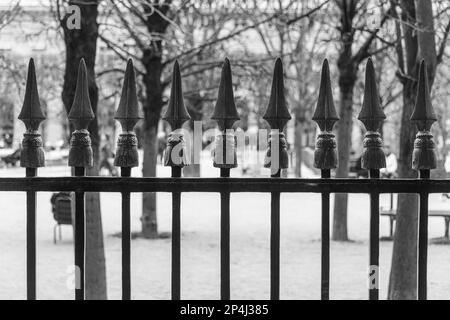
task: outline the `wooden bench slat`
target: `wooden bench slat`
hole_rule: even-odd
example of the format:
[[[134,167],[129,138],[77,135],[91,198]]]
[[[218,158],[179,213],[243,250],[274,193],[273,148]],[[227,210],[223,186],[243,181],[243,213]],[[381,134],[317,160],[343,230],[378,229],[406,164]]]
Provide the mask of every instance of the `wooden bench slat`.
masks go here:
[[[450,211],[438,210],[429,210],[428,213],[429,216],[435,216],[446,217],[450,217]],[[381,212],[380,210],[380,215],[389,216],[394,216],[396,215],[396,211],[394,210],[382,210]]]

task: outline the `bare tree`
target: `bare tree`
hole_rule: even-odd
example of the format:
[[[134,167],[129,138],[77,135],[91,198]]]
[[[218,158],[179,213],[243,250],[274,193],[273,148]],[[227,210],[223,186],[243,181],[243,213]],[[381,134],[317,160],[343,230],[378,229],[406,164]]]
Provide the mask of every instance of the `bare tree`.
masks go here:
[[[339,79],[339,114],[340,120],[337,124],[337,136],[339,165],[336,171],[336,177],[343,178],[348,177],[349,169],[349,158],[352,146],[351,143],[353,123],[352,119],[354,98],[354,90],[357,79],[359,65],[370,56],[375,55],[390,45],[388,44],[379,49],[373,50],[372,45],[377,38],[380,29],[388,18],[387,13],[383,14],[380,20],[378,28],[373,29],[366,26],[360,28],[362,17],[366,14],[369,3],[364,1],[362,2],[355,0],[337,0],[336,4],[339,11],[340,19],[340,23],[337,28],[340,35],[340,48],[338,61]],[[348,240],[347,221],[347,208],[348,194],[336,194],[334,203],[333,230],[332,236],[333,240],[344,241]],[[360,37],[364,40],[362,41],[354,41]]]
[[[177,59],[181,60],[181,69],[183,78],[206,72],[219,66],[224,56],[214,60],[205,53],[239,37],[261,25],[269,23],[275,20],[280,16],[280,12],[275,12],[254,22],[236,18],[244,16],[238,12],[241,8],[233,6],[217,8],[210,3],[201,4],[187,1],[183,1],[174,6],[171,0],[157,1],[113,0],[111,4],[111,17],[105,23],[105,32],[100,33],[100,37],[119,58],[124,60],[132,56],[137,62],[137,70],[141,80],[142,88],[140,96],[144,111],[144,122],[143,126],[144,136],[143,143],[144,151],[143,176],[156,176],[157,146],[157,132],[161,111],[165,103],[164,90],[171,81],[166,68]],[[147,238],[158,238],[156,207],[156,196],[152,193],[144,193],[143,198],[142,235]],[[189,33],[189,28],[193,25],[206,31],[206,36],[190,41],[185,40]],[[290,24],[307,17],[320,8],[316,7],[307,12],[291,17],[288,22]],[[196,20],[186,24],[189,17],[193,17],[192,12],[196,12]]]
[[[297,176],[301,176],[301,168],[303,148],[303,134],[311,128],[315,129],[310,120],[317,97],[316,90],[319,81],[318,74],[314,69],[319,67],[326,51],[322,38],[324,30],[328,27],[323,22],[330,10],[329,1],[300,2],[296,1],[279,2],[267,1],[253,1],[255,9],[248,13],[248,19],[255,23],[261,17],[267,17],[274,13],[278,14],[277,18],[269,24],[258,25],[255,30],[265,51],[265,55],[272,60],[277,56],[282,57],[286,66],[285,74],[287,95],[290,102],[291,111],[295,114],[295,137],[294,141],[295,171]],[[243,46],[248,47],[247,52],[251,54],[253,44],[248,46],[244,41]],[[295,17],[306,15],[305,13],[311,13],[298,21]],[[317,8],[321,9],[312,13],[310,8]],[[271,6],[272,11],[267,11],[263,8]],[[268,91],[262,99],[267,100],[268,96]]]
[[[393,14],[397,22],[397,42],[398,76],[403,87],[403,104],[400,137],[399,172],[399,176],[403,178],[414,178],[418,175],[411,167],[412,151],[416,130],[410,120],[415,101],[417,86],[417,78],[420,60],[423,59],[427,62],[429,82],[430,86],[433,84],[438,63],[442,61],[450,26],[450,20],[444,31],[440,46],[437,48],[433,8],[431,0],[422,0],[418,1],[406,0],[395,1],[391,0],[396,9]],[[394,243],[388,295],[389,299],[416,299],[417,271],[417,233],[418,207],[417,196],[413,194],[399,194],[398,201],[395,238]],[[444,10],[449,9],[448,4]]]
[[[62,98],[67,114],[70,110],[75,93],[77,79],[78,67],[81,58],[85,58],[88,74],[89,97],[94,114],[97,114],[98,90],[95,80],[95,67],[98,32],[98,26],[97,21],[99,0],[70,0],[58,2],[58,10],[60,25],[63,31],[66,50],[65,71]],[[107,295],[106,288],[106,272],[102,225],[99,193],[86,193],[86,264],[85,269],[86,289],[85,294],[87,299],[106,299]],[[99,169],[99,143],[98,122],[97,117],[89,125],[88,129],[91,136],[94,159],[94,166],[86,171],[88,175],[98,175]],[[63,7],[67,4],[79,6],[81,14],[81,29],[69,29],[67,22],[70,13],[62,14]]]

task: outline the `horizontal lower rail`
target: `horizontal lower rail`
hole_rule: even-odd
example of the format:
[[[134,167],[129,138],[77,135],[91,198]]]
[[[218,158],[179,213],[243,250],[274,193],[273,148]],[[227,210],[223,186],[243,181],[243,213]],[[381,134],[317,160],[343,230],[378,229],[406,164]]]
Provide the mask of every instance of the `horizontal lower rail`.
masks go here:
[[[31,178],[0,178],[0,192],[9,191],[35,191],[40,192],[63,191],[94,192],[219,192],[223,191],[234,192],[277,192],[288,193],[292,192],[307,193],[320,193],[324,192],[337,193],[419,193],[423,192],[432,193],[441,193],[450,192],[450,180],[388,179],[315,179],[281,178],[275,179],[265,178],[140,178],[106,177],[33,177]]]

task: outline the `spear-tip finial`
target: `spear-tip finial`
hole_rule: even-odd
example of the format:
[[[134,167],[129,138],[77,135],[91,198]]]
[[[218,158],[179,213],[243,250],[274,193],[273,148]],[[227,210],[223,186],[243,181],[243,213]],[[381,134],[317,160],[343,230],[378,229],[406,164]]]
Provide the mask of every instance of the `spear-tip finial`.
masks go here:
[[[79,65],[78,72],[76,88],[75,94],[72,106],[69,113],[68,117],[74,124],[76,130],[87,129],[89,122],[95,118],[95,116],[92,110],[91,104],[89,96],[88,81],[87,69],[86,67],[85,60],[82,58]]]
[[[19,115],[18,118],[23,121],[27,129],[32,130],[37,130],[40,124],[45,118],[40,106],[39,96],[37,86],[35,67],[33,57],[29,61],[27,78],[26,87],[23,106]]]
[[[226,57],[222,67],[220,84],[219,86],[218,97],[213,114],[210,118],[217,121],[220,129],[223,130],[231,128],[234,123],[239,120],[239,116],[235,105],[233,89],[230,62]]]
[[[363,101],[362,108],[358,116],[358,118],[365,126],[368,131],[376,131],[386,117],[381,107],[379,93],[373,63],[371,58],[369,58],[366,65],[364,97]]]
[[[291,118],[286,103],[284,91],[284,82],[283,67],[281,59],[277,57],[275,64],[272,83],[271,92],[267,109],[263,117],[269,124],[273,129],[278,129],[282,130],[287,123]]]
[[[332,91],[331,84],[329,67],[328,60],[324,59],[322,67],[320,86],[319,91],[319,95],[317,105],[314,114],[312,118],[318,125],[321,131],[331,131],[334,125],[339,119],[335,108]]]
[[[126,71],[125,71],[121,97],[120,100],[119,105],[114,118],[120,122],[123,130],[127,132],[132,131],[137,122],[142,118],[139,112],[138,97],[137,99],[136,87],[135,72],[132,59],[129,59],[127,63]]]
[[[432,106],[429,89],[429,87],[426,62],[423,59],[420,64],[417,92],[416,100],[414,109],[412,114],[410,120],[415,123],[419,131],[426,131],[430,130],[431,126],[437,119],[436,115]]]
[[[177,60],[176,60],[173,66],[172,80],[172,84],[169,102],[167,110],[163,117],[164,120],[168,121],[171,126],[173,130],[179,129],[183,123],[191,118],[185,106],[183,98],[182,86],[180,70],[179,64]]]

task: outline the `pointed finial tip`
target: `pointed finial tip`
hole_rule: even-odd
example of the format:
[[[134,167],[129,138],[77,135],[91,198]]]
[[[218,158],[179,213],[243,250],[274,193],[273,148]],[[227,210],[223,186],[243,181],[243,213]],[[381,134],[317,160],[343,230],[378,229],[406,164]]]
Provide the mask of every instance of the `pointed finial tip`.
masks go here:
[[[178,60],[175,60],[173,66],[173,71],[177,73],[180,73],[180,69]]]
[[[239,120],[239,115],[238,115],[234,99],[231,67],[230,64],[230,60],[226,57],[222,66],[221,73],[219,88],[218,92],[218,96],[214,110],[211,119],[216,120],[218,123],[221,130],[231,128],[233,123]]]
[[[114,118],[121,122],[123,128],[127,131],[131,131],[136,123],[138,119],[142,118],[139,111],[139,107],[138,100],[136,92],[136,86],[134,68],[132,61],[132,59],[128,59],[128,61],[124,77],[122,88],[122,92],[120,100],[118,109],[116,111]]]
[[[126,68],[124,77],[129,77],[133,75],[134,75],[134,66],[133,61],[130,57],[130,59],[128,59]]]
[[[321,74],[319,90],[319,94],[316,107],[312,119],[318,124],[321,131],[331,131],[335,123],[339,118],[335,109],[332,92],[329,68],[328,59],[324,59],[322,67]]]
[[[87,74],[87,68],[84,58],[82,58],[80,59],[79,68],[79,72],[82,72]]]
[[[323,61],[322,66],[322,72],[321,70],[322,76],[328,76],[329,78],[329,66],[328,59],[325,58]]]
[[[283,129],[287,122],[291,117],[287,108],[286,102],[284,94],[283,70],[282,61],[280,58],[277,58],[275,64],[272,83],[271,92],[267,109],[263,117],[270,124],[271,128],[276,129]]]
[[[281,58],[278,57],[275,62],[275,74],[276,74],[281,72],[282,74],[283,70],[283,66]]]
[[[164,120],[168,121],[171,126],[173,130],[179,129],[183,123],[191,118],[184,104],[182,89],[181,75],[180,72],[178,60],[175,60],[173,66],[172,79],[172,83],[170,97],[168,107],[163,117]]]
[[[375,71],[372,60],[370,57],[367,60],[365,74],[364,94],[362,107],[360,112],[358,116],[358,119],[363,122],[365,126],[368,131],[376,131],[386,117],[381,107],[380,103],[380,99],[376,76]]]
[[[423,75],[427,74],[427,64],[425,60],[423,59],[421,59],[420,63],[419,74],[423,74]]]
[[[80,60],[75,91],[75,95],[68,116],[69,120],[73,121],[77,130],[80,129],[87,128],[89,121],[95,118],[95,114],[93,112],[89,96],[88,79],[88,74],[87,69],[84,58],[81,58]]]
[[[40,107],[39,95],[37,88],[36,77],[34,64],[34,60],[31,58],[29,61],[27,78],[26,83],[25,95],[23,105],[21,111],[18,116],[18,119],[22,120],[25,124],[27,129],[37,130],[40,122],[46,119]]]
[[[428,81],[426,64],[425,60],[421,59],[420,65],[418,83],[417,89],[416,100],[413,112],[409,120],[416,122],[419,131],[426,130],[430,130],[431,124],[437,120],[437,117],[432,106]]]
[[[367,70],[374,71],[374,67],[373,62],[371,57],[369,57],[366,64],[366,72]]]

